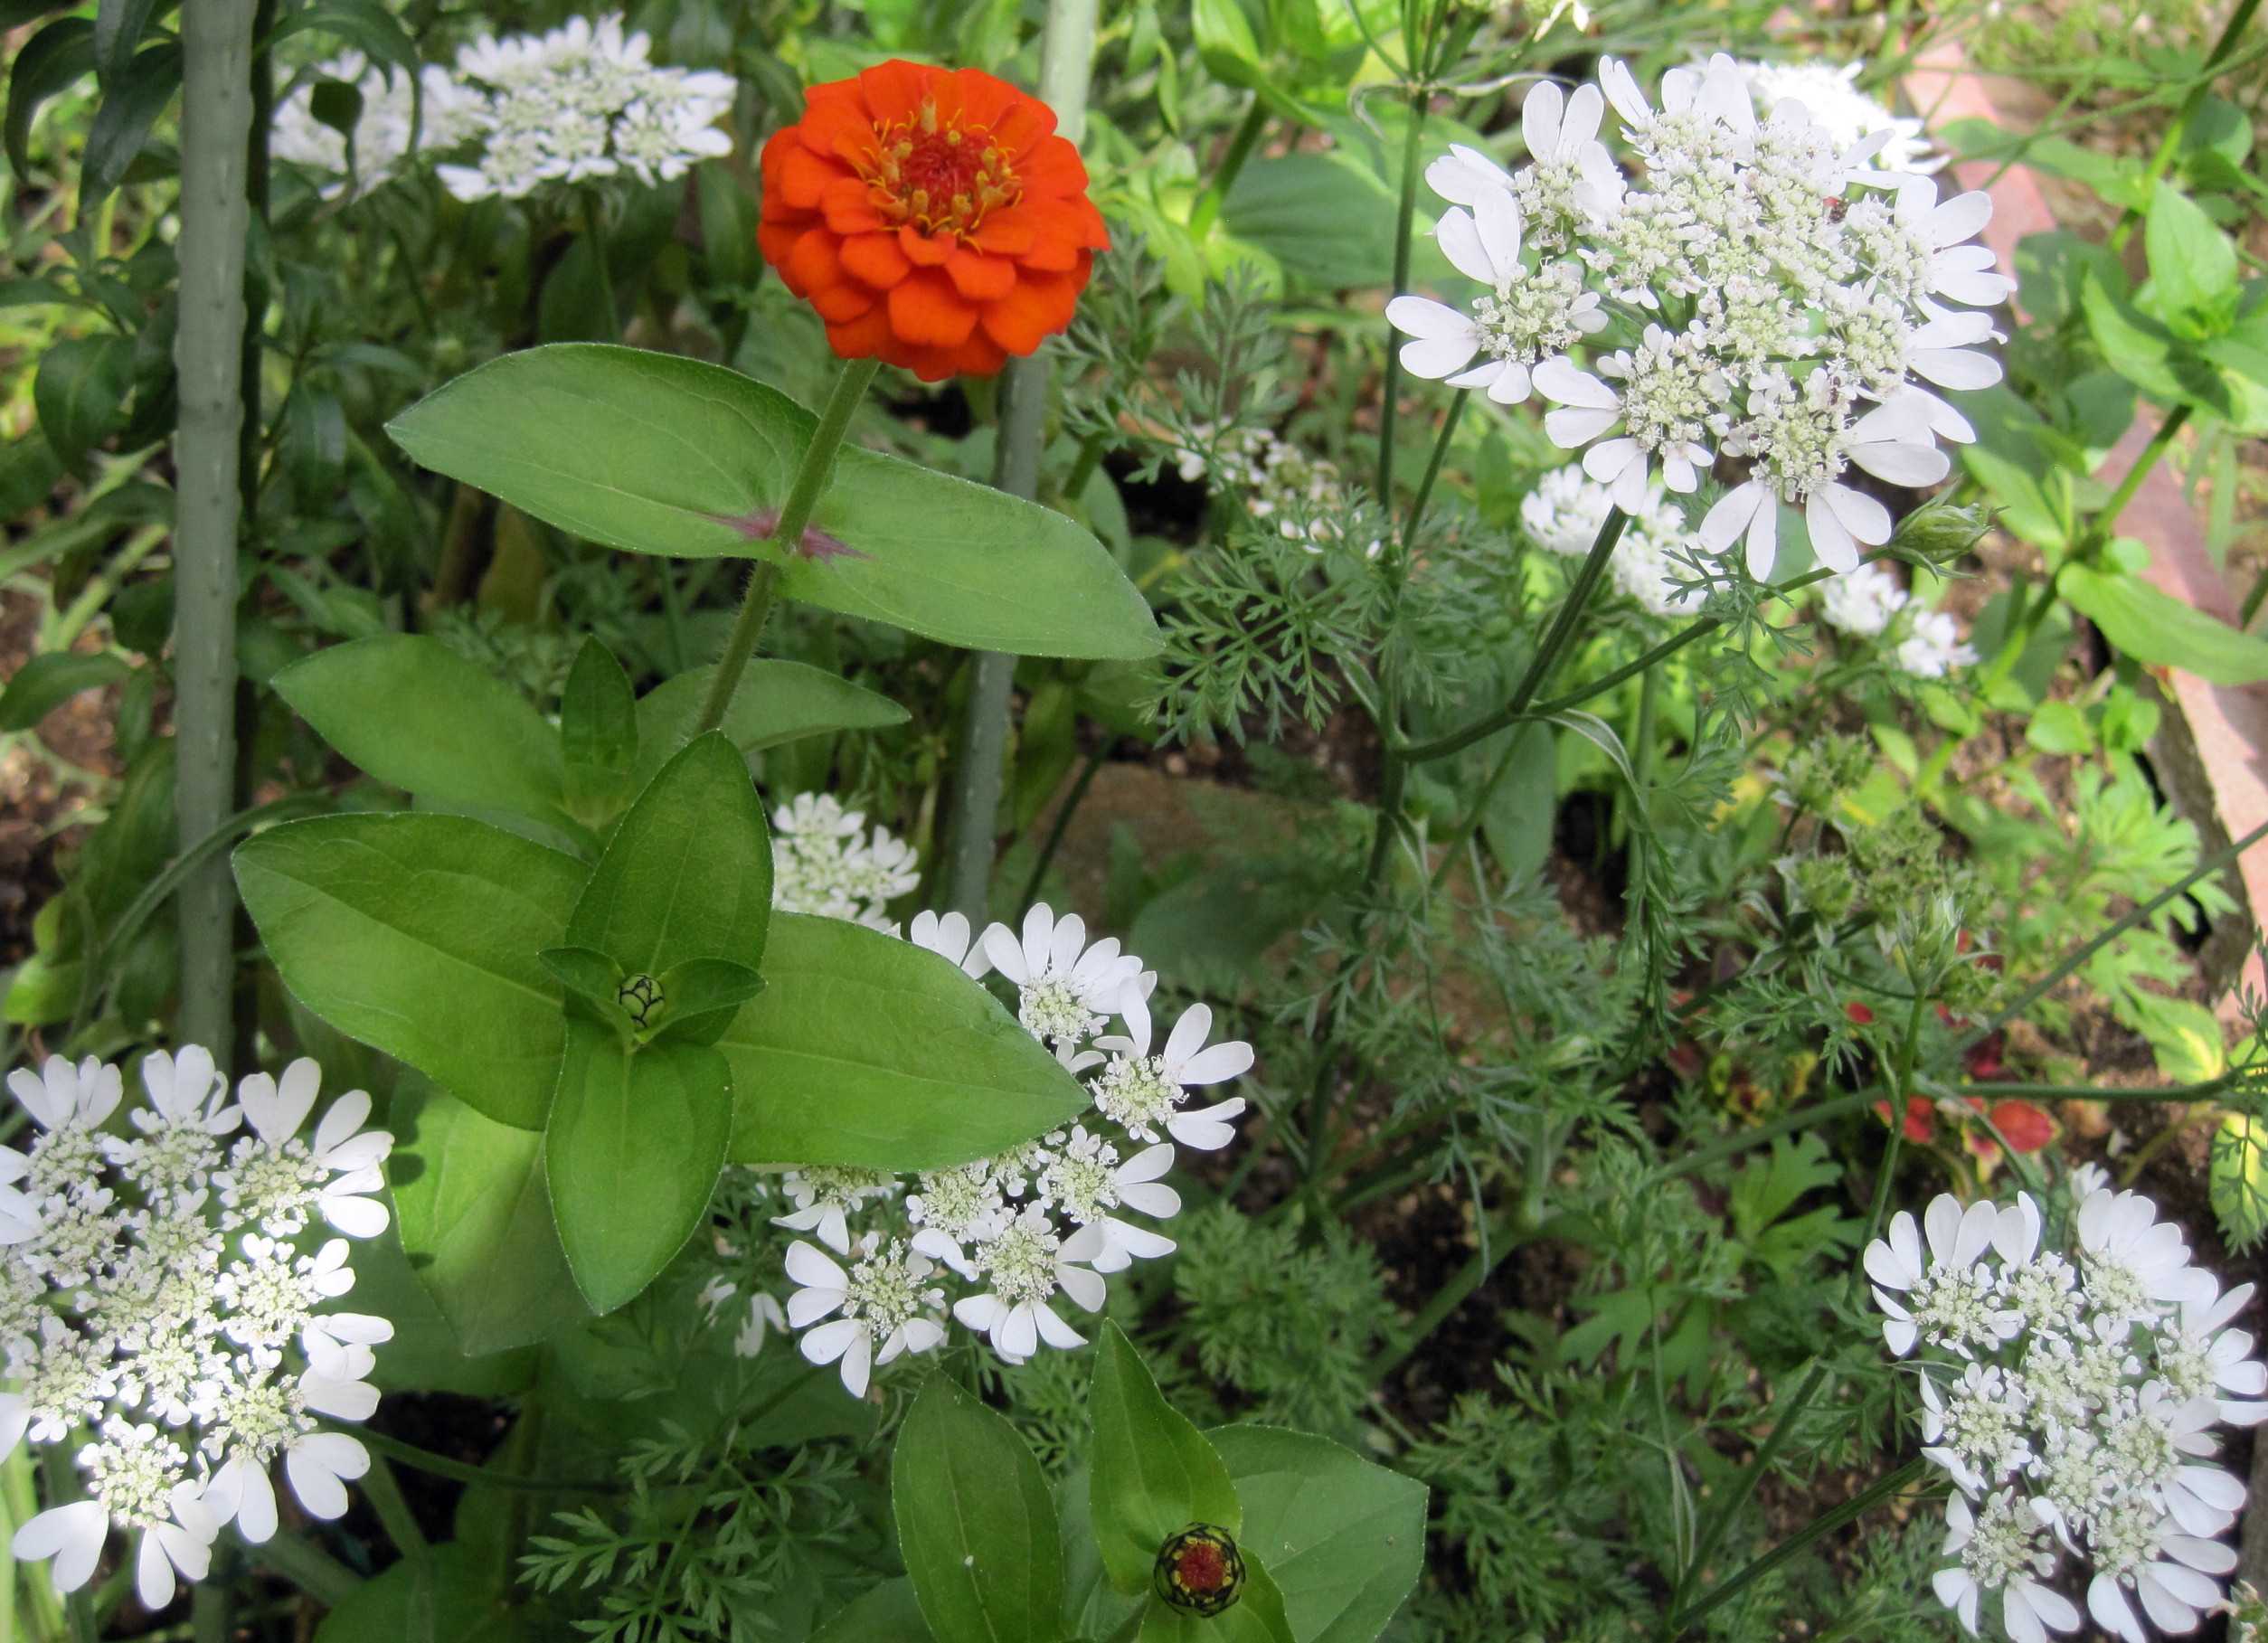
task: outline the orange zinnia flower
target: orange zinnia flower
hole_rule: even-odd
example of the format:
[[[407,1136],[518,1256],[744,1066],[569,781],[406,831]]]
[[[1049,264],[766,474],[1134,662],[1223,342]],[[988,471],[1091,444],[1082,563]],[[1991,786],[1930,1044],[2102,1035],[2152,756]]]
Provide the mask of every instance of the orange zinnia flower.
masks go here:
[[[1068,325],[1097,251],[1110,243],[1102,218],[1087,195],[1088,178],[1075,146],[1054,133],[1054,115],[1045,105],[979,70],[950,71],[892,60],[850,79],[810,88],[803,119],[772,136],[763,149],[760,249],[789,288],[821,314],[835,354],[847,359],[877,357],[933,382],[958,373],[990,375]]]

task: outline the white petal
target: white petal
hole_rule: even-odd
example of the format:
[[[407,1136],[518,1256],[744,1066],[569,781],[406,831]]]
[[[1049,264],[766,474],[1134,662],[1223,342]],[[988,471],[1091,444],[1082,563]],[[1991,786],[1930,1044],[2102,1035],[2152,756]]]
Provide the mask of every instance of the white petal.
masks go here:
[[[176,1579],[173,1563],[166,1555],[157,1529],[154,1527],[142,1532],[137,1549],[136,1589],[137,1596],[145,1608],[154,1610],[161,1610],[172,1602],[176,1588]]]
[[[1989,222],[1993,207],[1989,195],[1981,190],[1968,192],[1936,206],[1928,216],[1925,232],[1932,246],[1942,249],[1972,239]]]
[[[1034,1303],[1025,1302],[1009,1310],[996,1326],[992,1338],[997,1348],[1003,1353],[1019,1359],[1028,1359],[1037,1348],[1039,1337]]]
[[[1612,410],[1620,415],[1620,399],[1613,390],[1594,375],[1580,370],[1563,356],[1555,356],[1540,363],[1534,371],[1535,386],[1547,398],[1557,403],[1598,410]]]
[[[836,1362],[848,1350],[853,1340],[865,1336],[865,1326],[858,1320],[845,1318],[827,1323],[811,1330],[799,1337],[799,1345],[803,1355],[813,1364],[827,1364]]]
[[[841,1358],[841,1378],[846,1388],[854,1398],[864,1398],[869,1384],[872,1361],[872,1336],[862,1327],[854,1335]]]
[[[1836,483],[1824,487],[1813,500],[1822,496],[1840,524],[1857,542],[1877,546],[1889,541],[1893,526],[1887,509],[1873,497]],[[1982,1236],[1989,1242],[1989,1229]],[[1962,1257],[1962,1263],[1974,1257]]]
[[[1886,442],[1855,444],[1849,448],[1849,458],[1855,465],[1885,482],[1909,487],[1931,486],[1945,478],[1950,469],[1950,458],[1933,445]]]
[[[373,1238],[383,1233],[389,1223],[390,1216],[386,1204],[377,1199],[348,1194],[334,1194],[326,1192],[318,1198],[318,1208],[324,1220],[338,1232],[357,1239]]]
[[[1161,1219],[1169,1218],[1178,1213],[1182,1204],[1180,1194],[1171,1186],[1155,1183],[1121,1185],[1120,1194],[1125,1205],[1142,1213]]]
[[[1413,375],[1430,380],[1443,378],[1460,370],[1469,361],[1479,347],[1478,332],[1469,328],[1467,335],[1414,339],[1404,344],[1398,354],[1403,366]]]
[[[847,1288],[847,1279],[841,1267],[818,1249],[799,1239],[792,1242],[786,1253],[784,1264],[787,1274],[791,1280],[804,1287],[841,1290]]]
[[[1969,349],[1913,349],[1908,356],[1911,367],[1916,373],[1940,386],[1970,392],[1989,387],[2001,381],[2003,372],[1999,362],[1989,355]]]
[[[1030,1315],[1036,1327],[1039,1337],[1049,1345],[1063,1350],[1073,1349],[1085,1344],[1085,1338],[1063,1320],[1044,1303],[1034,1303]]]
[[[1440,218],[1435,228],[1435,239],[1448,260],[1460,273],[1479,283],[1494,287],[1498,278],[1473,217],[1462,208],[1451,208]],[[1412,297],[1396,300],[1419,303],[1426,299]],[[1416,328],[1393,321],[1404,331]]]
[[[1183,1062],[1168,1057],[1168,1066],[1174,1070],[1175,1081],[1187,1087],[1203,1087],[1241,1076],[1252,1068],[1255,1054],[1250,1043],[1241,1041],[1229,1041],[1209,1047]]]
[[[1493,402],[1502,405],[1521,403],[1528,398],[1532,384],[1532,377],[1529,368],[1516,362],[1507,361],[1503,369],[1488,389],[1488,396]]]
[[[1517,206],[1513,194],[1507,191],[1494,191],[1483,195],[1473,207],[1480,243],[1494,271],[1490,283],[1499,283],[1518,268],[1523,234]]]
[[[1527,94],[1521,108],[1522,134],[1531,157],[1538,163],[1548,163],[1558,152],[1563,128],[1562,116],[1567,99],[1555,83],[1547,80],[1537,82]]]
[[[51,1579],[58,1593],[77,1591],[91,1577],[103,1548],[109,1527],[108,1513],[98,1501],[80,1500],[41,1512],[17,1530],[10,1545],[14,1555],[22,1562],[53,1558]]]

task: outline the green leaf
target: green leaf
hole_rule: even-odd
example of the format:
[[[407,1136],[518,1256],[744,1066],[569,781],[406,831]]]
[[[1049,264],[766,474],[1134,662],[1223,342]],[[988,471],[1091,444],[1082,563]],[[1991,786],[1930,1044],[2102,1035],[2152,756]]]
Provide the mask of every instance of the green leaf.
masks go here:
[[[1382,1633],[1423,1572],[1428,1489],[1422,1483],[1372,1463],[1334,1441],[1309,1434],[1250,1424],[1213,1429],[1206,1434],[1229,1470],[1245,1515],[1241,1548],[1263,1558],[1282,1596],[1293,1635],[1301,1643],[1368,1643]]]
[[[605,1019],[612,1020],[621,1006],[619,996],[626,978],[619,965],[605,955],[585,947],[567,946],[544,949],[537,957],[546,970],[559,981],[563,989],[591,1003]]]
[[[1542,868],[1549,855],[1557,807],[1555,738],[1548,726],[1529,723],[1491,738],[1476,751],[1486,757],[1469,760],[1469,765],[1484,772],[1504,755],[1507,740],[1517,742],[1482,809],[1482,831],[1490,852],[1511,882],[1525,882]]]
[[[817,1163],[910,1171],[936,1168],[990,1155],[1073,1119],[1089,1104],[1083,1088],[980,986],[940,955],[844,921],[779,912],[772,916],[763,972],[767,990],[742,1007],[717,1044],[732,1064],[736,1107],[731,1155],[736,1161]]]
[[[657,975],[691,958],[723,958],[753,970],[761,968],[770,912],[771,856],[766,821],[742,756],[722,734],[711,733],[686,745],[648,784],[616,830],[574,909],[569,926],[569,943],[604,953],[630,975]]]
[[[2238,293],[2238,262],[2234,243],[2191,199],[2161,179],[2152,192],[2144,232],[2151,276],[2144,298],[2167,322],[2196,337],[2225,329],[2235,316]]]
[[[120,76],[109,84],[90,127],[85,146],[83,196],[90,204],[118,185],[146,145],[153,127],[171,104],[183,81],[184,56],[180,44],[170,41],[155,44],[135,56]]]
[[[271,683],[279,695],[339,752],[374,779],[440,806],[476,811],[505,810],[556,828],[577,829],[563,806],[560,737],[517,691],[432,637],[387,633],[324,648],[276,674]]]
[[[2005,527],[2033,544],[2057,552],[2069,543],[2070,483],[2053,444],[2053,433],[2037,412],[2003,384],[1962,395],[1962,411],[1974,421],[1979,439],[1960,449],[1963,466],[1987,492]]]
[[[848,1605],[813,1633],[809,1643],[875,1643],[876,1639],[890,1639],[892,1643],[931,1643],[933,1638],[923,1618],[911,1581],[902,1577],[882,1582]],[[695,175],[708,176],[714,168],[704,167]]]
[[[1239,1537],[1243,1534],[1241,1501],[1222,1458],[1195,1426],[1165,1402],[1145,1364],[1119,1327],[1106,1319],[1097,1338],[1090,1413],[1094,1434],[1089,1509],[1110,1583],[1125,1592],[1148,1589],[1158,1553],[1167,1538],[1194,1523],[1212,1525]]]
[[[626,672],[610,649],[595,637],[586,638],[566,682],[562,697],[560,741],[563,763],[563,798],[568,810],[586,826],[600,826],[618,814],[633,794],[632,777],[638,761],[640,738],[636,697]]]
[[[488,1567],[467,1546],[453,1542],[432,1549],[424,1555],[404,1558],[357,1586],[326,1615],[314,1635],[315,1643],[506,1643],[525,1634],[522,1621],[502,1610],[496,1581]]]
[[[1139,1637],[1143,1643],[1296,1643],[1284,1597],[1262,1559],[1239,1544],[1244,1555],[1245,1579],[1238,1601],[1225,1611],[1208,1618],[1176,1608],[1153,1594],[1145,1610]]]
[[[397,443],[421,465],[484,489],[558,527],[603,545],[678,557],[759,557],[784,565],[783,591],[793,599],[969,647],[1076,657],[1144,657],[1161,643],[1146,602],[1089,532],[1056,511],[861,448],[845,448],[813,526],[846,548],[809,557],[760,537],[761,515],[780,506],[817,419],[776,392],[722,366],[607,345],[568,344],[527,350],[490,362],[442,387],[389,424]]]
[[[315,1014],[345,1034],[411,1065],[492,1119],[523,1128],[540,1128],[552,1099],[563,1038],[562,994],[536,955],[564,943],[568,913],[587,874],[581,863],[499,829],[461,817],[415,814],[323,817],[279,826],[243,843],[232,855],[238,888],[287,988]]]
[[[2092,269],[2082,279],[2082,306],[2092,337],[2112,368],[2148,394],[2176,401],[2188,396],[2183,378],[2177,373],[2174,362],[2178,341],[2159,320],[2144,313],[2114,290],[2100,270]]]
[[[2268,1119],[2244,1110],[2225,1112],[2213,1138],[2209,1169],[2210,1200],[2233,1253],[2245,1254],[2268,1233]]]
[[[500,1124],[414,1075],[399,1085],[387,1116],[398,1142],[387,1166],[402,1245],[414,1273],[446,1318],[460,1350],[469,1357],[497,1353],[546,1339],[590,1317],[575,1290],[552,1217],[540,1132]]]
[[[723,959],[696,958],[664,970],[656,977],[667,1007],[659,1027],[672,1037],[702,1043],[713,1043],[728,1027],[740,1006],[763,991],[766,983],[755,969]]]
[[[577,1017],[569,1021],[557,1093],[546,1122],[543,1146],[554,1222],[576,1287],[594,1312],[609,1313],[636,1297],[685,1245],[703,1218],[724,1161],[732,1109],[729,1069],[715,1050],[689,1043],[654,1043],[634,1051],[597,1021]]]
[[[2127,656],[2148,665],[2177,666],[2216,685],[2241,685],[2268,681],[2268,642],[2239,630],[2133,577],[2103,572],[2074,562],[2063,567],[2056,587],[2064,598],[2096,624],[2112,644]]]
[[[53,345],[41,355],[33,385],[33,398],[41,432],[64,465],[83,474],[89,452],[125,424],[133,373],[133,344],[113,334],[68,339]]]
[[[1191,14],[1195,40],[1204,65],[1212,75],[1232,85],[1255,86],[1267,76],[1252,23],[1237,0],[1195,0]]]
[[[31,729],[68,699],[86,690],[103,688],[126,679],[134,670],[114,652],[83,653],[62,651],[34,656],[23,665],[0,694],[0,732],[20,732]]]
[[[2080,756],[2091,751],[2095,739],[2084,712],[2074,703],[2057,700],[2040,703],[2026,726],[2026,740],[2032,747],[2050,755]]]
[[[92,71],[95,65],[94,23],[82,17],[66,17],[45,25],[18,50],[9,71],[4,134],[5,154],[17,178],[26,176],[31,170],[28,150],[29,131],[41,105]]]
[[[1327,153],[1300,152],[1252,161],[1241,171],[1224,203],[1221,221],[1235,238],[1257,246],[1276,259],[1288,274],[1329,289],[1387,284],[1393,277],[1397,199],[1359,159],[1342,149]]]
[[[93,39],[98,74],[107,97],[114,82],[131,62],[141,43],[157,5],[157,0],[98,0]]]
[[[720,728],[744,752],[752,752],[808,736],[846,730],[880,729],[907,722],[910,714],[896,703],[816,667],[788,660],[759,659],[750,662]],[[638,752],[632,787],[640,788],[687,738],[698,716],[713,669],[705,666],[676,675],[647,694],[638,702]]]
[[[294,13],[277,25],[260,44],[266,51],[303,32],[323,33],[354,47],[373,62],[396,68],[414,77],[420,69],[417,44],[400,21],[378,0],[327,0]]]
[[[898,1437],[892,1458],[892,1498],[902,1553],[928,1629],[945,1639],[985,1639],[994,1643],[1057,1643],[1063,1597],[1063,1560],[1055,1508],[1038,1463],[1013,1425],[938,1373],[926,1382]]]

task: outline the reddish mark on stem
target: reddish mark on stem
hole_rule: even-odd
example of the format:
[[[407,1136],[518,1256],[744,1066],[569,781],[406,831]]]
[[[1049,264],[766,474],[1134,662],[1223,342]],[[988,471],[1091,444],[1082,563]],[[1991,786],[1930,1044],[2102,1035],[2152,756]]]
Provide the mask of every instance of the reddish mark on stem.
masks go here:
[[[794,551],[798,556],[817,563],[845,558],[867,558],[871,557],[814,526],[807,526]],[[711,515],[719,523],[734,530],[745,540],[771,540],[779,525],[779,509],[761,509],[739,516]]]

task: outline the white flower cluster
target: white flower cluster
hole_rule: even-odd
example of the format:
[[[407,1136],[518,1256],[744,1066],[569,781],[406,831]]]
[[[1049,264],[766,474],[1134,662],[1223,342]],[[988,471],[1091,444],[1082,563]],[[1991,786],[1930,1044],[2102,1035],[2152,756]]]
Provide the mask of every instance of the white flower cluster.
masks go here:
[[[137,1592],[153,1610],[173,1599],[176,1570],[194,1582],[207,1572],[212,1542],[232,1520],[250,1543],[268,1540],[279,1521],[269,1468],[279,1457],[299,1503],[319,1518],[346,1511],[345,1480],[364,1476],[370,1459],[359,1440],[321,1428],[317,1417],[361,1421],[376,1409],[373,1347],[393,1335],[385,1318],[325,1309],[354,1283],[345,1239],[307,1239],[315,1219],[352,1238],[373,1237],[387,1226],[379,1166],[392,1147],[389,1132],[364,1128],[371,1098],[358,1090],[333,1100],[308,1138],[300,1134],[318,1095],[319,1069],[308,1059],[240,1081],[233,1100],[209,1052],[194,1045],[147,1056],[140,1067],[145,1100],[114,1126],[125,1089],[117,1066],[51,1058],[38,1074],[19,1069],[7,1081],[34,1128],[27,1152],[0,1147],[0,1242],[9,1246],[0,1296],[0,1346],[7,1358],[7,1390],[0,1393],[0,1459],[22,1441],[72,1447],[86,1497],[33,1516],[13,1537],[17,1559],[51,1559],[57,1591],[72,1591],[90,1579],[112,1526],[137,1537]]]
[[[1892,532],[1888,510],[1851,483],[1853,467],[1897,486],[1935,484],[1951,466],[1936,439],[1972,440],[1969,421],[1928,387],[1979,389],[2000,379],[1999,362],[1974,347],[1996,336],[1989,314],[1942,303],[1997,304],[2013,289],[1985,247],[1967,244],[1990,214],[1981,192],[1939,203],[1933,182],[1866,168],[1890,133],[1841,148],[1799,101],[1783,101],[1760,123],[1738,64],[1720,53],[1704,70],[1671,69],[1654,109],[1624,63],[1603,58],[1599,80],[1567,95],[1547,81],[1530,91],[1521,115],[1531,164],[1509,175],[1481,153],[1460,146],[1428,167],[1429,183],[1452,204],[1435,230],[1449,261],[1485,289],[1466,309],[1405,294],[1387,305],[1389,322],[1411,337],[1400,356],[1409,370],[1514,404],[1536,391],[1555,403],[1544,426],[1630,514],[1642,508],[1657,474],[1671,490],[1690,494],[1721,455],[1744,460],[1747,477],[1708,510],[1697,537],[1715,554],[1744,539],[1749,574],[1765,581],[1776,562],[1779,505],[1803,506],[1813,552],[1827,567],[1846,571]],[[1596,136],[1611,102],[1640,170],[1627,175]]]
[[[772,817],[773,905],[784,911],[843,919],[885,931],[893,927],[884,910],[888,902],[914,889],[919,882],[919,861],[912,846],[878,825],[865,836],[864,813],[846,810],[831,795],[806,793],[778,807]]]
[[[445,165],[437,168],[443,183],[458,199],[520,198],[552,182],[571,184],[627,174],[647,184],[675,180],[701,160],[731,152],[732,138],[715,124],[731,109],[737,85],[728,74],[656,66],[647,60],[651,43],[644,33],[625,34],[622,16],[611,14],[594,24],[581,16],[545,34],[483,38],[457,53],[455,74],[477,100],[470,116],[482,152],[471,165]]]
[[[1691,562],[1700,551],[1678,507],[1657,482],[1630,516],[1610,557],[1608,571],[1616,587],[1658,617],[1696,614],[1706,601],[1706,587],[1678,585],[1697,581]],[[1551,552],[1579,558],[1586,555],[1613,505],[1608,487],[1589,477],[1579,464],[1569,464],[1545,474],[1519,506],[1522,524],[1532,541]]]
[[[468,138],[477,128],[473,113],[480,99],[439,66],[423,66],[414,81],[405,71],[372,64],[359,52],[350,51],[316,66],[311,79],[298,87],[277,105],[269,144],[271,157],[328,175],[319,191],[326,199],[336,198],[351,187],[364,194],[387,181],[412,150],[446,150]],[[327,80],[354,87],[362,105],[354,125],[351,157],[347,135],[316,119],[313,101],[317,84]]]
[[[2080,1609],[2054,1584],[2064,1556],[2092,1568],[2085,1605],[2097,1624],[2126,1643],[2148,1643],[2142,1617],[2164,1633],[2189,1632],[2218,1603],[2237,1554],[2220,1539],[2244,1504],[2245,1487],[2225,1469],[2204,1463],[2217,1451],[2209,1429],[2220,1422],[2250,1425],[2268,1416],[2268,1368],[2252,1355],[2253,1336],[2227,1327],[2254,1293],[2249,1283],[2221,1296],[2214,1275],[2192,1264],[2178,1226],[2159,1220],[2150,1199],[2084,1182],[2069,1242],[2048,1238],[2041,1210],[2027,1193],[2006,1205],[1935,1198],[1917,1225],[1904,1211],[1863,1255],[1892,1353],[1931,1348],[1920,1370],[1925,1455],[1953,1480],[1944,1553],[1955,1562],[1933,1577],[1935,1592],[1973,1635],[1984,1596],[1998,1593],[2003,1629],[2013,1643],[2036,1643],[2081,1625]]]
[[[1957,667],[1973,666],[1979,658],[1950,614],[1917,605],[1894,575],[1879,565],[1867,563],[1822,584],[1820,615],[1831,627],[1857,637],[1879,637],[1904,616],[1904,632],[1894,651],[1898,667],[1913,676],[1927,679],[1943,678]]]
[[[1054,1308],[1060,1295],[1089,1313],[1103,1306],[1106,1275],[1172,1251],[1175,1242],[1128,1215],[1162,1221],[1179,1212],[1180,1195],[1166,1182],[1178,1146],[1210,1151],[1227,1145],[1246,1103],[1235,1097],[1190,1109],[1191,1093],[1236,1079],[1253,1063],[1251,1046],[1236,1040],[1211,1044],[1212,1011],[1200,1003],[1184,1013],[1157,1049],[1148,1003],[1157,977],[1110,937],[1090,943],[1082,920],[1034,906],[1018,931],[996,923],[976,939],[960,914],[918,914],[904,935],[978,978],[995,970],[1016,987],[1020,1023],[1085,1082],[1092,1106],[1073,1124],[988,1158],[905,1177],[869,1169],[811,1166],[789,1170],[778,1184],[791,1208],[771,1223],[800,1235],[785,1251],[785,1272],[795,1287],[786,1303],[751,1285],[735,1350],[754,1356],[771,1330],[801,1330],[800,1350],[814,1364],[838,1363],[846,1389],[863,1397],[874,1367],[943,1343],[948,1311],[1011,1363],[1024,1363],[1044,1345],[1070,1349],[1084,1340]],[[703,1298],[718,1309],[743,1287],[738,1273],[711,1281]],[[742,1264],[749,1252],[720,1242],[720,1258]]]
[[[1337,520],[1348,511],[1349,501],[1344,479],[1336,463],[1310,454],[1266,428],[1238,428],[1218,437],[1214,425],[1201,422],[1189,430],[1205,448],[1181,448],[1176,451],[1177,472],[1185,481],[1196,482],[1216,472],[1220,486],[1241,498],[1252,519],[1275,521],[1280,534],[1317,552],[1341,534]],[[1384,544],[1374,540],[1366,550],[1375,559]]]
[[[1931,147],[1922,118],[1897,116],[1855,85],[1866,64],[1857,61],[1837,68],[1819,61],[1791,63],[1748,61],[1739,64],[1758,113],[1767,117],[1784,100],[1800,103],[1839,147],[1849,147],[1881,131],[1891,134],[1876,157],[1881,170],[1925,175],[1942,168],[1949,157]]]

